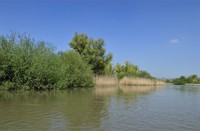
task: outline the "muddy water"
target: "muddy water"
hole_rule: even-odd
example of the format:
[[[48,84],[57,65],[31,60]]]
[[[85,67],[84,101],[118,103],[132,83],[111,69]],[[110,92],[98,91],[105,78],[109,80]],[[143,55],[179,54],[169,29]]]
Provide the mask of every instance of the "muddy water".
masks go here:
[[[200,86],[181,86],[167,85],[164,87],[159,88],[153,87],[126,87],[90,88],[56,91],[0,91],[0,131],[36,131],[45,130],[49,131],[62,130],[64,131],[69,130],[75,131],[80,130],[95,130],[100,131],[104,130],[113,131],[121,130],[154,131],[158,130],[165,131],[200,131]]]

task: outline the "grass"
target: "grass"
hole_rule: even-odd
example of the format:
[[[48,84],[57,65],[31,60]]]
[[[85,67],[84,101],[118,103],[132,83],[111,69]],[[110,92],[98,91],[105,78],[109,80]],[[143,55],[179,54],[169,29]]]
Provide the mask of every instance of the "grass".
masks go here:
[[[145,94],[155,90],[159,90],[163,89],[164,86],[119,86],[121,87],[113,86],[115,87],[110,86],[108,87],[95,87],[94,94],[95,97],[102,97],[102,96],[106,97],[114,95],[117,95],[118,93],[127,94],[127,95],[130,94],[130,95],[137,94]]]
[[[112,76],[96,76],[95,79],[96,87],[101,87],[116,86],[148,86],[163,85],[165,84],[165,82],[160,80],[156,80],[143,78],[135,78],[125,77],[120,80],[119,81],[116,77]]]
[[[96,87],[106,87],[110,86],[112,87],[115,86],[113,87],[118,86],[118,81],[116,77],[110,76],[96,76],[94,80],[95,80]]]
[[[161,85],[165,85],[165,82],[160,80],[156,80],[141,78],[134,78],[124,77],[123,79],[119,80],[115,77],[113,76],[98,76],[94,78],[96,84],[95,87],[94,96],[110,96],[114,94],[116,94],[120,91],[125,94],[136,93],[146,93],[150,92],[154,90],[162,89],[163,86]]]
[[[166,84],[165,81],[161,80],[156,80],[156,85],[165,85]]]
[[[140,86],[138,85],[142,86],[151,85],[155,85],[155,81],[153,80],[142,78],[135,78],[126,77],[122,78],[119,82],[119,85],[128,86]]]
[[[122,86],[147,86],[160,85],[164,85],[165,83],[163,81],[159,80],[155,80],[143,78],[135,78],[126,77],[122,78],[119,82],[119,85]]]

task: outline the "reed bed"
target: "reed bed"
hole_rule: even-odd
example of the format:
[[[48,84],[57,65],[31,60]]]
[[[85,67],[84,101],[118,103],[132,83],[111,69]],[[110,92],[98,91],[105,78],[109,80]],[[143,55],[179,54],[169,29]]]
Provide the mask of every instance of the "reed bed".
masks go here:
[[[120,80],[119,81],[116,77],[112,76],[96,76],[94,79],[96,85],[94,86],[99,87],[108,87],[112,86],[110,87],[126,86],[154,86],[165,85],[165,82],[161,80],[155,80],[143,78],[139,78],[135,77],[136,78],[125,77]]]
[[[160,80],[156,80],[156,85],[159,85],[157,86],[161,85],[165,85],[166,83],[164,81]]]
[[[95,80],[96,87],[111,87],[109,86],[113,87],[116,87],[118,85],[118,81],[116,77],[110,76],[97,76],[96,75]]]
[[[124,77],[123,79],[119,80],[115,77],[113,76],[98,76],[94,78],[96,84],[94,92],[94,96],[98,97],[99,96],[111,96],[117,94],[117,92],[122,91],[122,93],[127,94],[142,93],[146,93],[150,92],[154,90],[163,89],[160,87],[165,84],[163,81],[159,80],[154,80],[142,78],[134,78]]]

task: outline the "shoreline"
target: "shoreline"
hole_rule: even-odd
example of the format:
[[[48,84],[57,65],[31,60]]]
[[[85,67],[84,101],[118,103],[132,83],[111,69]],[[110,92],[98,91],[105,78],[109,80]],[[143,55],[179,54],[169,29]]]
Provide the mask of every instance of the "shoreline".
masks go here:
[[[184,85],[196,86],[200,86],[200,84],[197,84],[187,83]]]
[[[114,76],[96,76],[94,79],[95,83],[95,87],[103,87],[118,86],[118,87],[121,86],[156,86],[163,85],[167,84],[165,82],[160,80],[156,80],[144,78],[140,78],[134,77],[136,78],[125,77],[119,80],[120,79],[118,79]]]

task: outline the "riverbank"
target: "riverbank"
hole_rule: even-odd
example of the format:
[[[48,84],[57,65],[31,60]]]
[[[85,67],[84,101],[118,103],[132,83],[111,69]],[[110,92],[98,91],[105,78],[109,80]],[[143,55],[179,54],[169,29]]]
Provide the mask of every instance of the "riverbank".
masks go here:
[[[195,84],[189,83],[184,85],[196,86],[200,86],[200,84]]]
[[[105,87],[112,86],[152,86],[165,85],[165,82],[161,80],[150,79],[142,78],[135,78],[125,77],[119,80],[116,77],[112,76],[97,76],[94,78],[95,84],[98,87],[107,86]]]

